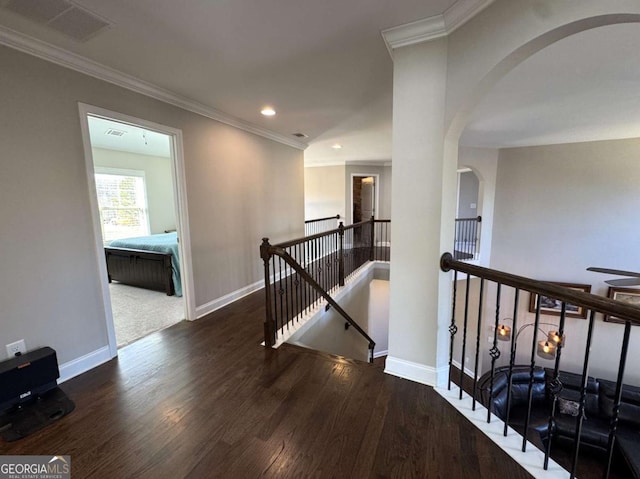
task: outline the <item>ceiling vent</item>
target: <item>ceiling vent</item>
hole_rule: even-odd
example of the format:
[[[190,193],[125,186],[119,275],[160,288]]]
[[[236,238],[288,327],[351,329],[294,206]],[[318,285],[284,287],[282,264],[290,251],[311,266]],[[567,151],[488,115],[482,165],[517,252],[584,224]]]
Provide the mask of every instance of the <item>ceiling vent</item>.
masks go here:
[[[121,137],[126,133],[125,131],[109,128],[111,129],[106,130],[105,133],[107,135],[119,137]]]
[[[45,25],[78,41],[85,42],[112,24],[97,15],[75,5],[67,0],[10,0],[5,6],[5,9],[20,15],[33,21]]]
[[[308,135],[305,134],[300,132],[296,132],[298,133],[293,133],[293,136],[300,138],[308,138]]]

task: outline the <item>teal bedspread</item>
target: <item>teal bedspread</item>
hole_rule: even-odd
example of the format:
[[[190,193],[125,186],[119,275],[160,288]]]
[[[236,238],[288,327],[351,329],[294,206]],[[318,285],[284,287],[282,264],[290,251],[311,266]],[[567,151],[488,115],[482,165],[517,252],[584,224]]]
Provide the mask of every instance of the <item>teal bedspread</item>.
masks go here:
[[[146,250],[172,254],[172,263],[174,288],[176,296],[182,296],[180,264],[178,241],[176,232],[159,234],[141,237],[125,238],[111,241],[108,245],[113,247]]]

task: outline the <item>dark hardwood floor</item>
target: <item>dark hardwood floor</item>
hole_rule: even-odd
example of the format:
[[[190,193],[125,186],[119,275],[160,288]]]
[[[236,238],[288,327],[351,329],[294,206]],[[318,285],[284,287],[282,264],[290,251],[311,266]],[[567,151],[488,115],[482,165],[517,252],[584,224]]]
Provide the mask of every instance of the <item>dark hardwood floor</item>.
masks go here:
[[[370,365],[288,345],[274,351],[261,347],[264,307],[261,291],[195,322],[184,322],[120,349],[119,358],[61,385],[76,404],[76,410],[50,427],[15,443],[0,442],[0,454],[34,454],[71,455],[73,478],[250,478],[254,477],[417,478],[532,478],[429,387],[384,374],[381,364]]]

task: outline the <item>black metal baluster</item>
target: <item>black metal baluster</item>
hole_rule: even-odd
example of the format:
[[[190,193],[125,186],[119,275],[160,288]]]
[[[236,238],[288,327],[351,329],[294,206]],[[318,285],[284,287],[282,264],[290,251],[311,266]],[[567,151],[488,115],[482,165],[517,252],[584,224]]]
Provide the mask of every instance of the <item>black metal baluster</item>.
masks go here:
[[[474,371],[474,375],[472,405],[472,409],[474,412],[476,408],[476,404],[477,386],[478,378],[480,343],[482,320],[483,301],[484,283],[484,278],[480,278],[479,300],[478,313],[477,326],[476,345],[476,349]]]
[[[526,448],[528,433],[528,429],[532,407],[533,397],[533,388],[535,364],[535,358],[537,347],[537,335],[539,327],[540,317],[540,301],[541,303],[540,295],[537,294],[535,319],[533,329],[531,354],[530,363],[530,372],[528,391],[527,413],[525,418],[522,447],[522,452],[526,452]]]
[[[305,280],[304,282],[301,282],[302,286],[303,306],[304,306],[303,310],[306,315],[308,307],[308,287]],[[307,255],[307,240],[301,244],[301,253],[303,256],[304,266],[304,270],[308,272]]]
[[[487,416],[487,422],[490,423],[491,419],[491,413],[493,398],[494,381],[495,371],[495,362],[500,356],[500,351],[497,345],[497,338],[499,322],[501,298],[501,283],[496,283],[496,303],[494,325],[494,334],[492,347],[489,351],[491,358],[491,375],[488,407]]]
[[[282,261],[281,257],[278,257],[278,283],[279,305],[280,309],[281,329],[281,333],[283,332],[285,323],[284,324],[285,319],[285,315],[283,303],[283,299],[284,291],[282,283]]]
[[[316,282],[320,282],[319,262],[318,257],[318,238],[313,240],[314,249],[314,253],[313,257],[314,263],[314,275],[313,277]],[[314,305],[319,299],[318,293],[314,288]]]
[[[554,366],[554,376],[549,385],[549,390],[553,396],[552,399],[548,424],[547,435],[547,441],[543,469],[548,470],[548,464],[551,452],[552,434],[558,395],[562,389],[563,385],[559,378],[559,372],[561,356],[561,352],[564,345],[564,327],[566,316],[566,302],[562,302],[559,326],[557,332],[561,342],[556,345],[556,356]]]
[[[615,401],[613,409],[613,415],[610,426],[607,451],[607,464],[604,475],[604,479],[608,479],[609,477],[612,462],[613,452],[613,448],[615,444],[616,433],[619,419],[620,405],[622,398],[622,390],[624,373],[626,366],[626,364],[631,327],[630,321],[626,321],[619,365],[616,386]]]
[[[344,279],[345,275],[344,264],[344,226],[341,221],[339,225],[338,239],[339,243],[338,250],[338,283],[340,287],[345,285]]]
[[[297,322],[299,322],[302,312],[303,308],[302,301],[300,283],[300,276],[296,271],[294,283],[296,287],[296,298],[297,306],[296,310],[297,314]],[[295,246],[295,248],[297,259],[298,264],[302,267],[302,257],[300,253],[301,244],[300,243]]]
[[[465,221],[465,228],[464,237],[465,251],[467,258],[469,255],[469,221]]]
[[[290,314],[289,319],[288,317],[289,322],[293,322],[294,314],[294,304],[293,299],[294,301],[293,288],[293,271],[291,267],[287,265],[287,296],[289,297],[290,307]],[[288,253],[290,254],[290,248],[287,248]]]
[[[459,383],[460,390],[459,395],[459,399],[462,399],[463,395],[464,370],[465,366],[466,343],[467,339],[468,319],[468,309],[470,286],[471,275],[467,272],[467,279],[465,297],[464,313],[463,334],[463,339],[461,355],[460,368],[460,385]]]
[[[271,270],[273,277],[272,279],[273,283],[273,302],[274,308],[273,308],[275,315],[274,321],[275,325],[275,338],[278,339],[278,318],[281,324],[281,315],[279,311],[278,306],[279,290],[277,286],[277,278],[276,261],[276,257],[272,255],[272,266]]]
[[[454,337],[457,332],[457,327],[455,323],[456,304],[457,288],[457,277],[458,271],[454,269],[453,284],[452,303],[452,307],[451,322],[449,327],[450,337],[449,365],[448,384],[448,390],[451,390],[451,371],[453,364]]]
[[[574,443],[574,455],[570,479],[574,479],[577,468],[582,427],[586,398],[586,391],[588,379],[588,374],[590,354],[594,323],[595,323],[595,311],[591,311],[589,319],[589,323],[585,351],[585,357],[583,365],[583,369],[581,389],[580,395],[579,410],[576,423],[576,437]]]
[[[510,411],[512,395],[511,392],[512,388],[513,368],[515,362],[517,345],[516,337],[517,331],[517,318],[520,290],[520,289],[516,287],[515,291],[511,335],[510,354],[510,358],[507,382],[506,414],[503,432],[503,436],[507,436],[510,418]]]

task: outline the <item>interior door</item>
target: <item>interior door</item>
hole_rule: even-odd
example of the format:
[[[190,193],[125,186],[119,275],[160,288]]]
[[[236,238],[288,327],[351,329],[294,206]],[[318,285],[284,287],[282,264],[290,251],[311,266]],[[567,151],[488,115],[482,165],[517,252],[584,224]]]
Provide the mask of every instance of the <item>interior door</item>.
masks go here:
[[[361,209],[362,213],[361,215],[363,221],[369,220],[375,213],[374,205],[375,197],[375,181],[374,177],[367,177],[362,179],[361,198]]]

